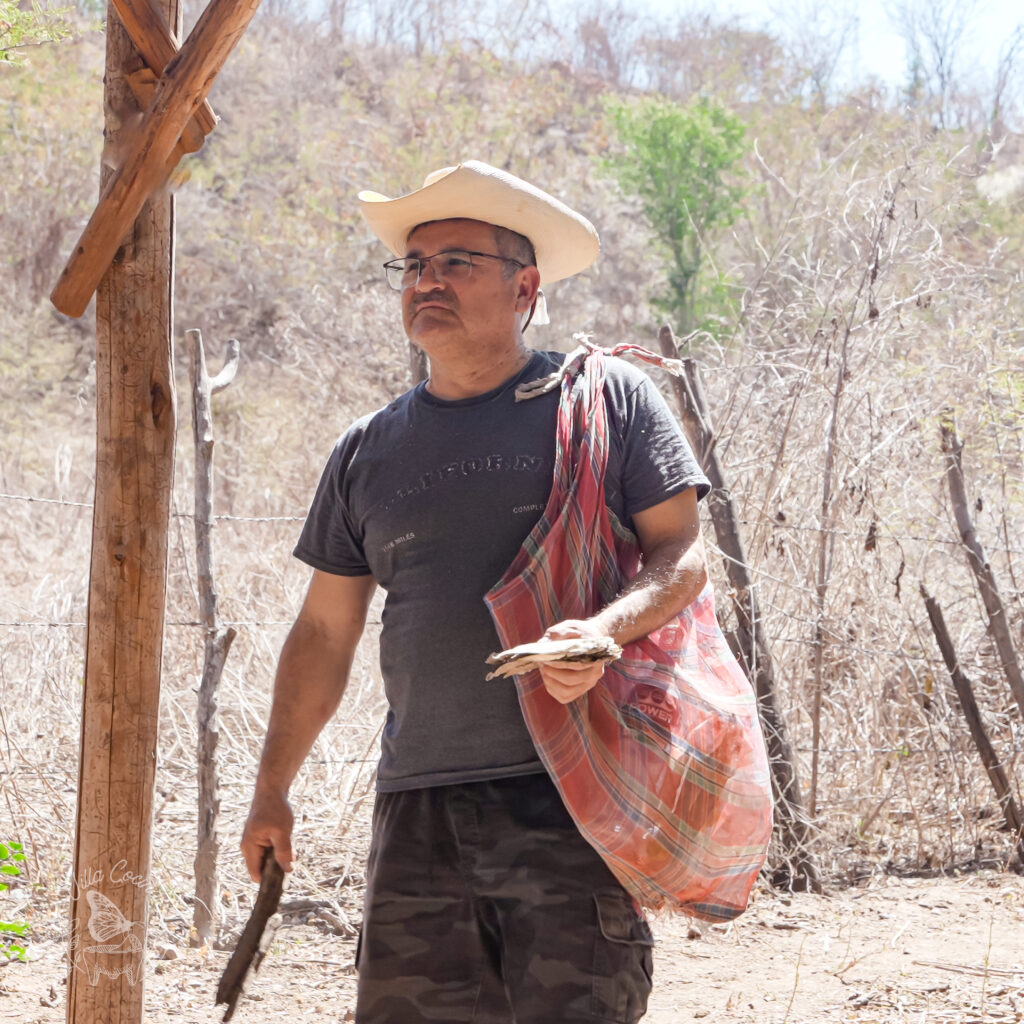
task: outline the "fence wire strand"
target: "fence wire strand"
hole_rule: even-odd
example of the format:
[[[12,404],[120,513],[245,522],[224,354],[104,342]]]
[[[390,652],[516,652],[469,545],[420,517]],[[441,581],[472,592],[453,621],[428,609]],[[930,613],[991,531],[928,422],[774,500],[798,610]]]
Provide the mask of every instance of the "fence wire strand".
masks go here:
[[[860,538],[864,532],[835,528],[823,529],[819,526],[777,521],[773,519],[769,521],[739,518],[739,524],[748,527],[760,528],[767,525],[770,529],[829,536],[851,538]],[[303,523],[307,517],[305,513],[270,516],[259,515],[216,514],[211,518],[215,521],[238,522],[276,522]],[[0,493],[0,500],[47,504],[92,510],[93,503],[72,501],[65,499],[10,493]],[[888,539],[898,543],[909,542],[936,544],[957,548],[962,546],[962,542],[952,538],[911,534],[898,534],[890,532],[879,538],[879,542]],[[994,549],[1000,553],[1024,556],[1024,548],[1018,548],[1003,544]],[[195,519],[193,512],[173,511],[171,518]],[[728,556],[715,549],[723,558]]]

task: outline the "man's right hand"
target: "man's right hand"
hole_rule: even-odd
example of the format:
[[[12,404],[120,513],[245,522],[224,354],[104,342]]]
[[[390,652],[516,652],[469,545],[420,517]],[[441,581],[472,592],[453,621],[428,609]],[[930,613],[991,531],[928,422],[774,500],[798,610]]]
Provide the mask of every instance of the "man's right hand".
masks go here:
[[[286,792],[317,738],[341,700],[376,585],[372,576],[347,577],[315,570],[300,612],[283,645],[276,674],[268,730],[260,760],[254,796],[240,846],[252,879],[259,883],[265,850],[272,849],[283,871],[292,870],[291,838],[293,819]]]
[[[277,861],[284,871],[291,872],[293,856],[291,841],[293,814],[287,799],[283,793],[257,789],[242,836],[241,848],[250,876],[254,882],[260,883],[265,849],[272,848]]]

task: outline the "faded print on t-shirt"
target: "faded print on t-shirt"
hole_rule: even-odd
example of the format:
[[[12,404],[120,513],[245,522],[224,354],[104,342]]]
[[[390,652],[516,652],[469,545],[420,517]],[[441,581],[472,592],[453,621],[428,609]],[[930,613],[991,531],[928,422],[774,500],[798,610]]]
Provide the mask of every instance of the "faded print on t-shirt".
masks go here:
[[[524,724],[512,680],[486,680],[485,658],[500,645],[483,598],[506,571],[546,505],[552,485],[558,390],[516,403],[517,384],[544,376],[561,366],[562,354],[536,353],[523,371],[494,391],[461,402],[440,402],[421,385],[378,412],[357,422],[341,437],[328,462],[294,554],[316,568],[345,575],[371,574],[387,592],[380,643],[381,668],[390,709],[383,736],[377,787],[383,791],[507,776],[542,770]],[[646,375],[618,359],[609,360],[606,386],[610,447],[605,491],[609,506],[627,525],[632,515],[693,485],[708,488],[671,413]]]

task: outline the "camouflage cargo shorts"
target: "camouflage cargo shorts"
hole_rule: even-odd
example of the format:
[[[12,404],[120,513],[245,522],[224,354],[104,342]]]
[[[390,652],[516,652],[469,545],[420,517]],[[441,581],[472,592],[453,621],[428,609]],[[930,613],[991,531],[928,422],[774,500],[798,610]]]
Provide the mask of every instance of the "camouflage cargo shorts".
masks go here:
[[[574,1022],[633,1024],[643,1016],[651,986],[653,936],[642,913],[576,828],[548,776],[540,774],[499,780],[378,794],[374,815],[363,926],[357,958],[359,977],[356,1024],[418,1024],[424,1022],[491,1024],[568,1024]]]

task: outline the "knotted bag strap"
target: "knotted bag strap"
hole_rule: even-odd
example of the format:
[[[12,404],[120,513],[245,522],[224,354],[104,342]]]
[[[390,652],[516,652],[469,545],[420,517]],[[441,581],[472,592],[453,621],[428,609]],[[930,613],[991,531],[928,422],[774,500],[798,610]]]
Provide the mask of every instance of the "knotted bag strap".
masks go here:
[[[643,361],[661,368],[675,376],[684,376],[683,363],[678,359],[662,356],[640,346],[630,343],[625,343],[609,348],[600,347],[590,342],[587,336],[578,334],[573,339],[580,342],[577,348],[565,355],[561,367],[545,376],[519,385],[514,392],[516,402],[525,401],[547,393],[558,387],[566,375],[575,376],[579,369],[577,362],[580,356],[592,351],[600,351],[606,356],[619,356],[630,354]]]
[[[568,494],[581,459],[587,459],[597,480],[602,483],[607,459],[607,441],[604,416],[598,410],[598,401],[603,392],[605,357],[630,355],[677,376],[683,376],[683,366],[680,360],[662,356],[635,344],[625,343],[608,348],[593,344],[585,333],[573,336],[579,345],[564,357],[561,367],[545,376],[519,385],[515,392],[515,402],[525,401],[547,393],[558,387],[562,388],[556,433],[555,484],[561,494]]]

